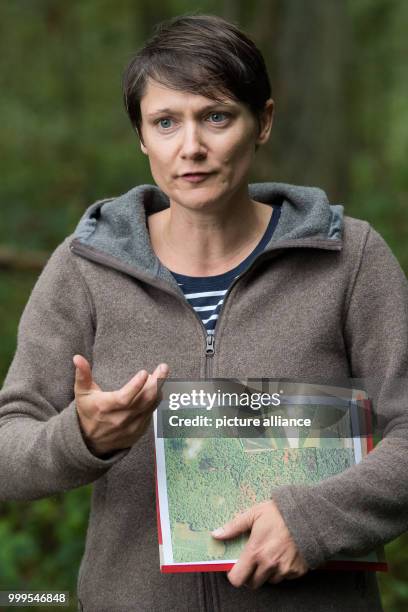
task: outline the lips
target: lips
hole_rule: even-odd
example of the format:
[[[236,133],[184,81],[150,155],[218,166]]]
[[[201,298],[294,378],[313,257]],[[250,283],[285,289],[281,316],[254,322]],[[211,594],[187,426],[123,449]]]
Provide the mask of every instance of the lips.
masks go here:
[[[210,172],[186,172],[181,175],[181,177],[192,176],[205,176],[211,174]]]
[[[204,181],[205,179],[213,174],[212,172],[190,172],[182,174],[178,177],[186,181],[195,183]]]

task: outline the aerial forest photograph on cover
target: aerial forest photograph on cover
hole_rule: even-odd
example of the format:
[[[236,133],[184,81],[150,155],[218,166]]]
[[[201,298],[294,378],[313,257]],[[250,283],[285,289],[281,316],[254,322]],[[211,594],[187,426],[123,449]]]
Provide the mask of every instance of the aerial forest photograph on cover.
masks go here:
[[[355,463],[354,448],[350,439],[304,440],[302,445],[292,447],[282,438],[170,438],[164,440],[168,504],[174,562],[214,561],[219,559],[230,560],[238,558],[246,536],[229,541],[217,541],[212,538],[210,531],[230,520],[236,513],[246,510],[248,506],[269,499],[274,486],[296,483],[313,483],[343,471]]]

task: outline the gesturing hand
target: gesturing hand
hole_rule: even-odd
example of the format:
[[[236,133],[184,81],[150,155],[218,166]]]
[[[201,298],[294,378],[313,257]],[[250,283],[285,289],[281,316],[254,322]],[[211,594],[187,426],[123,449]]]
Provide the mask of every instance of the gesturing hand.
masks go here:
[[[306,573],[309,569],[305,561],[299,552],[274,501],[270,500],[257,504],[240,514],[220,528],[212,532],[213,537],[220,540],[233,538],[245,532],[250,531],[250,536],[237,562],[227,575],[231,584],[236,587],[244,585],[254,589],[258,588],[266,581],[276,584],[284,579],[291,579],[299,577]]]
[[[127,383],[120,390],[103,392],[93,379],[90,364],[82,355],[74,355],[73,361],[76,368],[74,389],[76,406],[82,432],[88,448],[96,455],[102,455],[117,450],[131,447],[146,431],[152,414],[160,401],[159,396],[160,390],[156,379],[168,377],[169,367],[165,364],[160,364],[150,376],[146,370],[141,370]]]

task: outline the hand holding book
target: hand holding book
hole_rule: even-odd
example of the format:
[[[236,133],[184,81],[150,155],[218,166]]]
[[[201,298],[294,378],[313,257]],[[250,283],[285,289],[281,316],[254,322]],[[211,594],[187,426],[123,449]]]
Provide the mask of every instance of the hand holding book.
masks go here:
[[[297,578],[305,574],[309,568],[298,550],[274,501],[270,500],[256,504],[244,512],[239,514],[223,526],[213,531],[211,535],[220,540],[234,538],[243,533],[250,531],[250,536],[238,560],[228,574],[228,578],[231,584],[236,587],[247,586],[255,590],[267,581],[276,584],[285,579],[292,579]]]

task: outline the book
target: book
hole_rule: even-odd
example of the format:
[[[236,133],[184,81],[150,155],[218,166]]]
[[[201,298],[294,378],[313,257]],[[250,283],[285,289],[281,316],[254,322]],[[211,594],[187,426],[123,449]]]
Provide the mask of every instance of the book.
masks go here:
[[[237,514],[262,501],[270,499],[273,488],[283,485],[315,483],[338,473],[359,462],[373,447],[371,406],[365,391],[341,387],[269,381],[267,387],[269,391],[284,386],[285,392],[279,405],[256,411],[241,406],[227,407],[219,401],[211,407],[184,402],[182,407],[169,409],[176,388],[184,392],[199,389],[217,388],[220,400],[220,388],[242,390],[251,398],[260,387],[265,391],[265,381],[251,381],[248,394],[248,382],[223,379],[183,382],[167,379],[162,388],[163,399],[154,415],[156,476],[156,500],[161,571],[165,573],[205,571],[229,571],[237,560],[248,538],[248,533],[231,540],[218,541],[209,532],[230,520]],[[388,571],[383,546],[363,556],[355,557],[339,555],[318,569]],[[299,416],[311,423],[308,427],[298,426]],[[188,427],[169,427],[169,422],[175,423],[186,422]],[[225,414],[239,416],[228,421],[230,425],[226,425]],[[252,427],[246,424],[251,420],[262,426]],[[216,429],[214,423],[218,417],[220,424]]]

